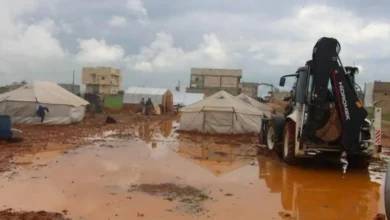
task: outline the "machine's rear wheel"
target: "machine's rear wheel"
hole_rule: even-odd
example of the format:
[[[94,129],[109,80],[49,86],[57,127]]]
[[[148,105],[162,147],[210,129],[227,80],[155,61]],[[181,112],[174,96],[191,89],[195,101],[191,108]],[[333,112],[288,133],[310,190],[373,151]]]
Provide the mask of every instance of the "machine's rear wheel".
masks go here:
[[[275,142],[274,144],[275,132],[273,127],[267,127],[267,134],[266,138],[267,148],[272,151],[274,148]]]
[[[278,139],[278,133],[277,127],[274,121],[273,122],[272,120],[268,122],[266,127],[265,142],[267,149],[271,151],[276,152],[279,156],[281,153],[281,143],[280,136]]]
[[[286,122],[286,123],[284,127],[283,140],[283,161],[288,164],[292,164],[296,162],[295,153],[295,123],[291,121]]]

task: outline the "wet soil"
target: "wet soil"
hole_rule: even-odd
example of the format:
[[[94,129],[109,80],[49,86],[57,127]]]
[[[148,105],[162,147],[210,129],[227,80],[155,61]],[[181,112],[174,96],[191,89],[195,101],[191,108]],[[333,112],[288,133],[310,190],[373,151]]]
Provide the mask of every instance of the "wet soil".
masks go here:
[[[132,185],[128,192],[138,191],[146,193],[150,195],[157,196],[161,196],[165,199],[169,201],[178,201],[182,204],[175,209],[185,209],[187,213],[200,213],[204,214],[203,202],[211,199],[205,192],[192,186],[186,185],[180,185],[172,183],[152,184],[148,184],[144,183],[139,185]],[[169,210],[172,211],[172,209]]]
[[[137,124],[131,131],[133,135],[129,138],[106,136],[96,136],[93,141],[81,148],[58,147],[57,151],[42,151],[31,154],[18,154],[11,158],[14,165],[11,170],[0,174],[0,207],[21,210],[39,210],[54,211],[69,210],[67,216],[73,219],[168,219],[172,220],[181,219],[299,219],[306,220],[319,219],[372,220],[379,213],[384,213],[383,184],[387,162],[375,161],[368,170],[355,169],[343,174],[338,164],[321,163],[314,161],[303,166],[287,166],[269,154],[264,153],[258,155],[257,136],[239,137],[214,137],[180,133],[176,133],[177,122],[164,120],[158,123],[144,121]],[[383,158],[388,160],[388,156],[383,153]],[[118,134],[112,131],[111,135]]]
[[[8,209],[0,211],[0,219],[3,220],[71,220],[68,218],[66,218],[64,214],[60,213],[54,213],[43,211],[39,211],[35,212],[31,211],[29,212],[19,211],[15,211],[11,209]]]
[[[22,130],[24,140],[21,142],[13,143],[2,141],[0,141],[0,173],[9,169],[13,162],[11,159],[20,155],[34,155],[41,152],[53,152],[64,151],[82,146],[95,141],[100,141],[109,137],[122,138],[133,138],[136,130],[140,125],[147,126],[158,124],[168,119],[174,118],[177,116],[167,115],[162,115],[152,116],[150,121],[145,116],[141,116],[137,114],[114,114],[110,115],[118,121],[114,124],[104,124],[107,114],[97,114],[93,117],[88,114],[81,123],[70,125],[13,125],[13,127]],[[27,160],[25,163],[29,163]]]

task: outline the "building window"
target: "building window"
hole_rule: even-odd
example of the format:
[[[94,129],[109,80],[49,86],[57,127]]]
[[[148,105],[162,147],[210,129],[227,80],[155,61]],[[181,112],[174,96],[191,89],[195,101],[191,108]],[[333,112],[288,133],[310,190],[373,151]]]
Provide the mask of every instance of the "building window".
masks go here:
[[[199,77],[196,77],[195,80],[197,83],[199,81]]]
[[[102,80],[105,80],[105,77],[102,77]]]
[[[389,94],[386,92],[383,94],[386,96]]]

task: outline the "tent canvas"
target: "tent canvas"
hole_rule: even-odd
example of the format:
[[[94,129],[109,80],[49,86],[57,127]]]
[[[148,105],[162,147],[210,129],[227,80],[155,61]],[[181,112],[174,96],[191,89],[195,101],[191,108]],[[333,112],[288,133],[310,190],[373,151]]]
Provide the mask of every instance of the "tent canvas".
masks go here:
[[[123,103],[130,104],[139,104],[143,97],[145,101],[150,97],[153,104],[156,104],[161,105],[163,102],[163,97],[168,90],[169,89],[157,88],[136,87],[129,87],[125,92],[123,100]]]
[[[40,118],[36,115],[36,111],[40,105],[49,109],[42,124],[68,124],[82,121],[85,113],[85,107],[90,103],[68,91],[55,83],[42,81],[35,81],[34,83],[28,84],[17,89],[0,95],[0,114],[11,116],[13,123],[26,124],[34,124],[41,123]]]
[[[174,101],[174,105],[179,105],[186,106],[197,102],[205,98],[205,95],[202,93],[195,93],[175,92],[173,93]]]
[[[232,134],[255,133],[259,134],[263,115],[262,111],[246,103],[222,90],[221,91],[198,102],[187,106],[181,109],[180,130],[187,131],[194,131],[203,133],[220,134]]]
[[[241,95],[235,96],[242,101],[243,101],[261,110],[264,114],[266,116],[269,118],[271,118],[272,112],[272,108],[269,106],[256,100],[249,96],[243,93],[239,94]]]

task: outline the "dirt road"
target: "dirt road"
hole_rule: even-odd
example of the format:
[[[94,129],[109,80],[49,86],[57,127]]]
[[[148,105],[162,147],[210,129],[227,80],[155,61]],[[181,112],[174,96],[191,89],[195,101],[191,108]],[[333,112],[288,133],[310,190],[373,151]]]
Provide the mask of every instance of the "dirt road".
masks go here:
[[[338,219],[371,220],[379,212],[384,212],[383,195],[384,163],[375,163],[366,171],[352,170],[343,175],[337,165],[325,168],[319,164],[311,164],[310,168],[288,167],[276,160],[263,156],[257,156],[256,137],[245,137],[235,139],[225,137],[215,138],[174,133],[176,122],[166,121],[162,123],[140,123],[134,128],[131,139],[119,138],[114,131],[105,136],[104,141],[96,141],[85,147],[68,150],[42,151],[36,153],[24,154],[14,158],[14,163],[19,164],[11,170],[3,173],[0,179],[0,209],[11,208],[15,210],[62,212],[68,218],[97,220],[104,219],[250,219]],[[94,140],[100,140],[97,135]]]

